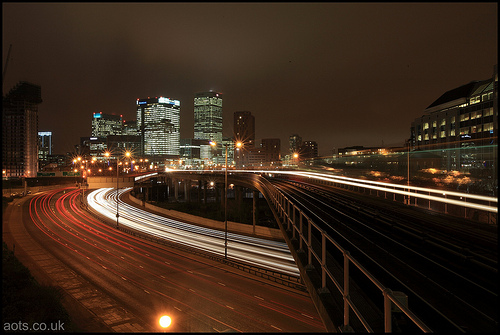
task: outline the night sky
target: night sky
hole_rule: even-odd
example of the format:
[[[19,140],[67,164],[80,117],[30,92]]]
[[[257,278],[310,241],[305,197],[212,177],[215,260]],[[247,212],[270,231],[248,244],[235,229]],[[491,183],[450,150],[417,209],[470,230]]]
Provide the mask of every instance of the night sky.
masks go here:
[[[193,137],[193,101],[195,93],[211,90],[223,93],[224,136],[233,136],[233,112],[248,110],[255,116],[257,144],[263,138],[281,138],[282,153],[288,152],[288,138],[292,133],[319,143],[319,155],[330,155],[334,148],[357,145],[370,146],[401,146],[410,135],[410,123],[444,92],[475,80],[491,79],[498,55],[497,3],[239,3],[7,3],[3,2],[3,68],[10,43],[12,50],[3,86],[4,94],[23,79],[41,86],[43,103],[39,105],[39,131],[53,131],[56,153],[73,152],[81,137],[90,136],[92,112],[123,114],[125,120],[136,119],[136,98],[162,96],[181,101],[181,138]]]

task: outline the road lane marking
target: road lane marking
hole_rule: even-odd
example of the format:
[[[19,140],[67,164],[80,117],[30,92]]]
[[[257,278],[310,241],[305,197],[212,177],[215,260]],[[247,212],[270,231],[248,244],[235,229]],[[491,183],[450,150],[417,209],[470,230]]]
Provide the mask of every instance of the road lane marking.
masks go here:
[[[218,282],[218,284],[223,285],[221,286],[226,286],[224,283]]]
[[[300,314],[311,319],[314,319],[314,317],[308,315],[303,313]]]
[[[264,300],[264,298],[257,296],[254,295],[255,298],[262,300]]]
[[[280,331],[281,331],[283,330],[273,325],[270,326]]]

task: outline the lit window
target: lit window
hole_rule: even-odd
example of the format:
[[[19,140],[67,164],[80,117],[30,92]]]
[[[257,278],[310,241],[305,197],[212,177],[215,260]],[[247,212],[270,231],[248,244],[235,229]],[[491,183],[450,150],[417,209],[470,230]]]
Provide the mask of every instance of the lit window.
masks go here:
[[[442,119],[440,125],[441,126],[445,126],[446,124],[446,119]]]
[[[427,123],[424,123],[424,129],[423,127],[424,130],[429,128],[429,123],[425,122]]]
[[[493,123],[491,122],[489,123],[487,123],[483,125],[483,132],[489,131],[493,131]]]
[[[470,104],[473,104],[481,102],[481,97],[479,96],[474,96],[476,97],[471,97],[470,102]]]
[[[442,138],[446,137],[446,132],[445,131],[441,131],[440,133],[440,137]]]

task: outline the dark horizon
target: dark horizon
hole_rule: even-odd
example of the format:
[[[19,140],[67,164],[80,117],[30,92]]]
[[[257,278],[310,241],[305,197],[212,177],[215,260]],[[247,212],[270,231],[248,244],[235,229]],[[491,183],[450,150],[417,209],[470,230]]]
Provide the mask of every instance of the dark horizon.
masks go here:
[[[425,109],[445,92],[473,81],[491,78],[497,59],[497,3],[143,3],[25,3],[3,2],[3,68],[11,43],[12,48],[3,86],[4,95],[20,81],[27,81],[41,86],[43,103],[39,107],[39,131],[53,131],[54,153],[72,152],[81,137],[90,136],[92,113],[122,114],[125,120],[135,119],[135,101],[150,96],[164,96],[181,101],[181,138],[193,137],[193,100],[196,93],[211,90],[223,93],[224,136],[232,136],[233,112],[246,110],[254,114],[257,144],[264,138],[281,138],[281,153],[288,152],[288,136],[298,134],[306,141],[317,141],[320,156],[331,154],[333,148],[352,146],[398,146],[409,138],[411,122],[422,115]]]

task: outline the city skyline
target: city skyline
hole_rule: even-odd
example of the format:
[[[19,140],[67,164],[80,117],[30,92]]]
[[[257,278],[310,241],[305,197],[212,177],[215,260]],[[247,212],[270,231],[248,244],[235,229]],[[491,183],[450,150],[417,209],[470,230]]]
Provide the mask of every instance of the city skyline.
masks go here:
[[[304,3],[152,4],[85,4],[3,3],[3,65],[5,69],[10,44],[12,48],[3,84],[4,95],[20,81],[25,80],[41,86],[43,103],[39,107],[39,131],[52,131],[55,153],[71,152],[81,137],[90,135],[92,112],[122,115],[126,121],[135,119],[135,100],[147,96],[165,96],[181,100],[181,138],[192,138],[194,118],[193,99],[196,93],[212,90],[224,94],[223,121],[223,136],[232,136],[232,113],[248,109],[255,117],[256,138],[280,138],[284,145],[291,134],[299,134],[303,139],[317,142],[320,156],[330,154],[333,148],[352,146],[402,145],[410,136],[411,122],[422,115],[425,109],[444,92],[472,81],[490,78],[497,59],[497,3],[391,4]],[[148,14],[148,20],[140,20],[142,13]],[[282,153],[289,149],[282,145]]]

